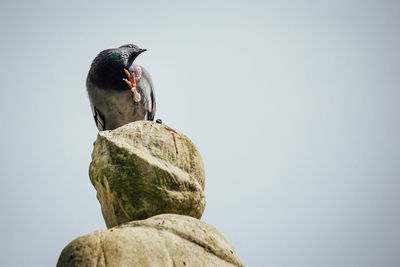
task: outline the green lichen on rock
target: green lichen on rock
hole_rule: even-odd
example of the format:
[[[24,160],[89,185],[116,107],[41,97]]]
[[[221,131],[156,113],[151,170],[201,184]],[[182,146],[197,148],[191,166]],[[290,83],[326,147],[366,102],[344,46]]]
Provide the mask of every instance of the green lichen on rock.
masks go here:
[[[227,240],[217,229],[197,219],[187,216],[171,214],[163,214],[140,221],[135,221],[112,228],[98,231],[77,238],[65,247],[58,260],[57,267],[88,266],[86,267],[102,266],[106,267],[117,266],[208,266],[244,266]]]
[[[107,226],[112,227],[133,220],[139,220],[163,213],[171,213],[191,216],[200,219],[205,207],[204,184],[204,168],[200,154],[192,142],[184,135],[164,125],[146,121],[137,121],[111,131],[100,132],[94,146],[89,172],[90,179],[97,191],[97,196],[102,207],[102,212]]]

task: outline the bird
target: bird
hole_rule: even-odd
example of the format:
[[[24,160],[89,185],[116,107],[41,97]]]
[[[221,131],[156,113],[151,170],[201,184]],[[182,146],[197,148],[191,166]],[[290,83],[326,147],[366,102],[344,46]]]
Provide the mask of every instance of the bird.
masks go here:
[[[134,44],[127,44],[116,48],[112,48],[101,51],[94,59],[89,70],[86,81],[86,86],[91,108],[96,125],[99,131],[112,130],[134,121],[145,120],[153,121],[154,119],[156,108],[155,94],[152,80],[147,70],[143,67],[133,63],[139,55],[147,50],[140,47]]]

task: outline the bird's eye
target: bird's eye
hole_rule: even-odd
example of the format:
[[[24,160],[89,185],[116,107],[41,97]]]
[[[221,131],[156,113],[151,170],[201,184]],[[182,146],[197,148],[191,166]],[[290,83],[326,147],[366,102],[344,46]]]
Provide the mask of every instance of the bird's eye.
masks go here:
[[[133,46],[132,45],[128,45],[129,48],[133,48]]]

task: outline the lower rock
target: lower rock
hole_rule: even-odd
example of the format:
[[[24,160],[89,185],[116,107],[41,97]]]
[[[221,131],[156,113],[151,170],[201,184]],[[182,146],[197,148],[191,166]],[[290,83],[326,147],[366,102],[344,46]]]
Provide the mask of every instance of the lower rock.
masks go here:
[[[163,214],[140,221],[133,221],[110,229],[97,231],[76,239],[64,248],[58,260],[57,267],[88,266],[108,267],[115,266],[244,266],[225,237],[213,227],[197,219],[187,216],[171,214]]]

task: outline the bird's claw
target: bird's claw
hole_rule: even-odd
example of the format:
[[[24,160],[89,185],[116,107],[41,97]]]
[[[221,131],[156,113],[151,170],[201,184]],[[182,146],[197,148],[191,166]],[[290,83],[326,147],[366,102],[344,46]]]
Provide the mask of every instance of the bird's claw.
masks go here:
[[[129,79],[123,78],[123,80],[130,88],[134,95],[134,101],[136,102],[140,102],[141,98],[140,94],[137,92],[136,85],[135,75],[134,72],[130,73],[127,69],[124,68],[124,72],[128,78]]]

